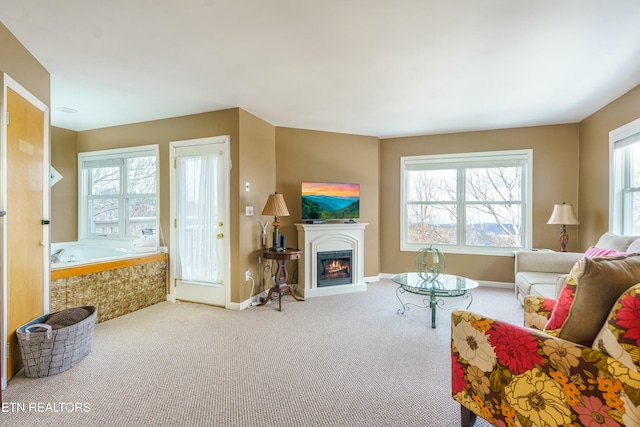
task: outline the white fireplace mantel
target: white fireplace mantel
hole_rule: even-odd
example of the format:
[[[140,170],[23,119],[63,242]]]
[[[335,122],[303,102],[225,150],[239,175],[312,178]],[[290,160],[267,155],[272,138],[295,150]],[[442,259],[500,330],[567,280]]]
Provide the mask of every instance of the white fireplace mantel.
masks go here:
[[[302,252],[302,256],[299,262],[299,283],[305,287],[299,286],[297,290],[304,298],[315,297],[362,291],[366,291],[367,285],[364,279],[364,230],[368,223],[328,223],[324,224],[295,224],[298,231],[298,246]],[[317,287],[317,252],[342,251],[344,250],[352,250],[352,283],[340,285],[321,287]]]

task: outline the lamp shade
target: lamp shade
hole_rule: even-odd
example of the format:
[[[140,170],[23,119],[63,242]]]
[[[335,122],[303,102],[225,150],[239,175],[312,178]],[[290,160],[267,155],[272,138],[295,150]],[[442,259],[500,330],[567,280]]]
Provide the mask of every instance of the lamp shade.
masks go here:
[[[282,194],[274,193],[276,194],[270,194],[268,199],[262,212],[262,215],[266,215],[278,217],[283,216],[289,216],[290,214],[286,205],[284,198]]]
[[[572,205],[563,203],[564,204],[555,204],[552,214],[547,224],[570,225],[575,225],[579,224],[579,222]]]

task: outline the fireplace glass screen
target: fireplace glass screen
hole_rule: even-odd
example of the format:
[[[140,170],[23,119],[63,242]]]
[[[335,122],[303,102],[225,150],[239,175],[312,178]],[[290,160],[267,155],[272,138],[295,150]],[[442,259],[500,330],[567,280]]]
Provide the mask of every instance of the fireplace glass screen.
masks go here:
[[[352,250],[346,251],[317,252],[317,286],[319,287],[339,285],[352,283]]]

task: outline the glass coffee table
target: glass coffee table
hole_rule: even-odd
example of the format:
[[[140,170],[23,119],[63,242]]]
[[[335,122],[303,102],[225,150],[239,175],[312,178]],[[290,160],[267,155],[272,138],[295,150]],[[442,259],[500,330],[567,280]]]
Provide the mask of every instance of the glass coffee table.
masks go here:
[[[408,310],[410,305],[422,308],[431,308],[432,312],[432,319],[431,324],[432,328],[436,328],[436,306],[443,307],[444,301],[440,297],[461,297],[469,301],[466,308],[468,309],[474,299],[468,290],[478,287],[478,282],[464,277],[446,274],[440,275],[436,280],[424,279],[414,272],[410,273],[405,273],[397,274],[392,277],[392,281],[399,285],[396,294],[403,307],[398,310],[398,314],[403,314]],[[401,295],[407,293],[429,296],[423,300],[423,305],[402,302]]]

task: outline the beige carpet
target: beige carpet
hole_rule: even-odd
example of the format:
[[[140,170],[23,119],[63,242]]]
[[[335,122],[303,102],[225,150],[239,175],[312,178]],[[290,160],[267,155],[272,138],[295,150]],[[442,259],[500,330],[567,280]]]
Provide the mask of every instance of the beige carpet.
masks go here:
[[[310,299],[297,303],[288,295],[283,302],[284,312],[278,312],[274,303],[237,312],[190,303],[174,304],[165,302],[95,326],[92,352],[79,364],[67,372],[46,378],[30,379],[18,374],[3,393],[4,406],[0,418],[1,426],[379,426],[424,426],[443,427],[459,425],[459,405],[450,398],[450,310],[437,309],[437,329],[430,328],[430,310],[413,307],[403,315],[396,314],[400,305],[396,297],[396,286],[387,279],[370,284],[367,292]],[[479,288],[473,291],[473,310],[515,323],[522,324],[522,310],[511,289]],[[454,298],[445,300],[449,307],[463,302]],[[479,419],[475,426],[488,426]]]

